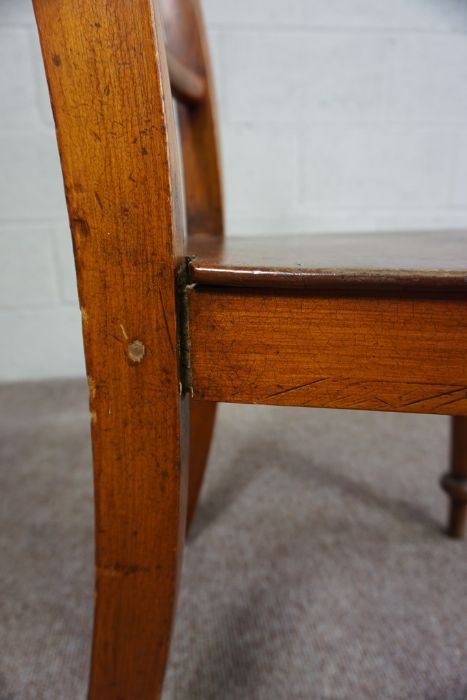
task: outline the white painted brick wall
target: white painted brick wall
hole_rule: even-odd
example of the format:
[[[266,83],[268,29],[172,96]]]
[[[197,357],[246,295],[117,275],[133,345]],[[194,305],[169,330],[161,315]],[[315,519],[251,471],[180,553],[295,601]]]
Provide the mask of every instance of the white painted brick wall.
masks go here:
[[[228,233],[250,234],[331,231],[448,227],[466,227],[467,216],[467,0],[204,0],[218,85],[225,170]],[[0,380],[83,374],[84,369],[74,269],[52,119],[30,0],[0,0]]]

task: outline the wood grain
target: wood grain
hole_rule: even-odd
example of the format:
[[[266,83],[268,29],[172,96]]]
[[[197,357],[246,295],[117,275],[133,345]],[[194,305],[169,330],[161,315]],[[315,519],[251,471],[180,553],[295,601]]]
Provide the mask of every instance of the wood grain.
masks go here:
[[[194,398],[215,401],[448,414],[457,415],[467,413],[467,300],[454,298],[319,295],[306,293],[205,288],[195,286],[189,292],[192,386]]]
[[[76,261],[90,395],[96,506],[96,606],[89,700],[153,700],[159,697],[167,657],[185,524],[187,479],[182,438],[188,419],[186,402],[180,401],[176,319],[175,276],[183,258],[183,221],[172,109],[165,56],[156,52],[163,44],[159,17],[150,0],[99,2],[92,0],[34,0],[57,131]]]
[[[188,234],[202,232],[208,233],[221,237],[224,229],[222,180],[218,140],[218,131],[214,84],[206,35],[199,0],[160,0],[169,51],[183,64],[204,78],[206,88],[203,100],[195,105],[179,104],[177,110],[180,129],[184,168]]]
[[[223,200],[212,77],[199,0],[161,0],[175,97],[185,100],[177,108],[183,159],[188,247],[184,246],[185,215],[168,68],[157,1],[33,0],[54,112],[76,262],[90,396],[96,508],[96,605],[89,700],[154,700],[160,698],[170,639],[186,519],[188,482],[186,470],[188,401],[181,398],[180,350],[189,341],[193,399],[189,519],[194,511],[206,464],[217,401],[225,401],[467,415],[467,315],[466,234],[408,237],[338,237],[236,241],[223,245]],[[456,437],[450,498],[460,500],[466,450],[464,437]],[[186,279],[185,258],[189,255],[188,309],[181,308],[185,290],[177,291],[181,279]],[[189,331],[179,322],[189,312]]]
[[[287,236],[267,236],[243,238],[229,238],[223,241],[208,235],[198,235],[190,239],[188,249],[190,282],[204,285],[283,289],[401,290],[405,289],[424,290],[452,290],[467,293],[467,232],[439,231],[438,232],[412,233],[339,234]]]

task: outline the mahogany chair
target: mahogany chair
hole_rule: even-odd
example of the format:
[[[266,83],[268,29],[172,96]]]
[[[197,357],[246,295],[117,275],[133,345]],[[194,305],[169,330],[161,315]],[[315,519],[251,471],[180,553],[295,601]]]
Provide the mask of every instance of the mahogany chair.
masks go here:
[[[56,125],[75,255],[90,395],[96,506],[96,604],[89,699],[94,700],[153,700],[160,697],[168,651],[186,526],[193,515],[208,453],[217,401],[448,414],[454,416],[452,468],[442,482],[451,499],[450,534],[461,537],[467,506],[467,374],[467,237],[458,233],[394,235],[242,239],[223,242],[222,193],[217,145],[213,89],[199,0],[161,0],[163,31],[157,1],[143,0],[34,0]],[[177,97],[184,179],[182,183],[172,97]],[[188,424],[192,427],[188,461]]]

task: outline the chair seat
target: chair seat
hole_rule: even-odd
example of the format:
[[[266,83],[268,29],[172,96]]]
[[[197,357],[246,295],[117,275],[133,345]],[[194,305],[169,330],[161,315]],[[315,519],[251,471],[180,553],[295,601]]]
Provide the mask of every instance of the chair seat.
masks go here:
[[[330,234],[285,236],[231,237],[223,238],[199,234],[190,238],[187,248],[189,263],[189,282],[202,285],[236,287],[313,290],[325,289],[398,290],[402,288],[459,292],[467,292],[467,231],[428,231],[430,232],[355,234]]]

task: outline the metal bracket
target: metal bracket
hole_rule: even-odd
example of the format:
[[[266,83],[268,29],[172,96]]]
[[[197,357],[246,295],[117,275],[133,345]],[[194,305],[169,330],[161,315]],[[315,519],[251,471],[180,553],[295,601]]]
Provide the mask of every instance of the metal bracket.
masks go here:
[[[188,265],[191,259],[187,256],[177,272],[176,281],[176,291],[178,326],[178,339],[177,339],[179,359],[180,395],[187,393],[193,394],[191,371],[190,346],[189,320],[187,290],[189,286],[188,281]]]

